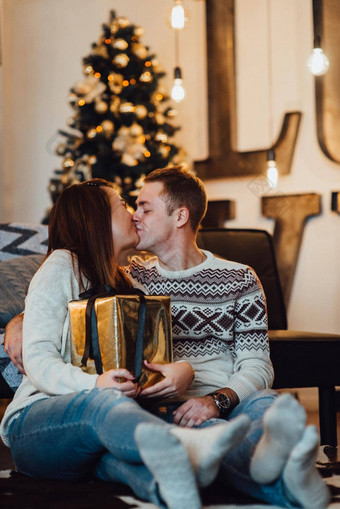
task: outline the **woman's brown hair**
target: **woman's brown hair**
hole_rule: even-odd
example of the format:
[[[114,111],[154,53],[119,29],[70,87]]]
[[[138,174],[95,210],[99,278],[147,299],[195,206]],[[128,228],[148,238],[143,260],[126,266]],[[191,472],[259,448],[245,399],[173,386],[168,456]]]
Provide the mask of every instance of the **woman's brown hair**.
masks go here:
[[[132,286],[121,271],[114,256],[114,249],[112,236],[111,213],[109,198],[103,187],[113,187],[110,183],[102,179],[92,179],[80,184],[71,185],[62,192],[52,209],[49,222],[48,248],[47,257],[53,250],[60,249],[68,250],[77,257],[80,277],[84,275],[93,287],[104,284],[109,284],[120,291]]]

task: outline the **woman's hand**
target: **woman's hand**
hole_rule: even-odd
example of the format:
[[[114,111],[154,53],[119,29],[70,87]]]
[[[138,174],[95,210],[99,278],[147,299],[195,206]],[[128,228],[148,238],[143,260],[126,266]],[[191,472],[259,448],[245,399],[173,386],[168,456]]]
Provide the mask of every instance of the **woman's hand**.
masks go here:
[[[98,376],[96,384],[97,388],[118,388],[125,395],[131,398],[136,398],[139,394],[141,390],[137,383],[133,382],[134,377],[128,370],[124,369],[112,369]],[[127,381],[120,382],[119,379],[123,378]]]
[[[148,370],[160,372],[164,377],[164,379],[151,387],[142,390],[141,396],[148,398],[161,397],[173,397],[178,396],[185,392],[194,379],[195,373],[189,362],[181,362],[165,364],[150,363],[145,360],[144,363]]]

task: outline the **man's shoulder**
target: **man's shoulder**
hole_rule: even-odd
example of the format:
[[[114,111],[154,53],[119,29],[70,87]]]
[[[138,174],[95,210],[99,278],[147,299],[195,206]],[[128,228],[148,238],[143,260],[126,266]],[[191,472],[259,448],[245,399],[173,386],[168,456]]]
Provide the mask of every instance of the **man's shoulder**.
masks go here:
[[[141,273],[149,270],[155,267],[157,261],[157,257],[153,255],[144,256],[138,255],[133,255],[129,261],[129,265],[123,267],[123,271],[131,275],[136,272]]]
[[[232,260],[226,259],[214,254],[212,254],[212,256],[209,261],[208,266],[212,269],[243,271],[247,271],[252,270],[249,266]]]

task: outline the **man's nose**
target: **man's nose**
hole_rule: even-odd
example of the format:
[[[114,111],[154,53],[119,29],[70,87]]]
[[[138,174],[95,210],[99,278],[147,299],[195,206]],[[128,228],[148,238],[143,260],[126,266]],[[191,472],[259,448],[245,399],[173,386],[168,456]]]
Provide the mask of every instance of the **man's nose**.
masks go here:
[[[132,220],[135,224],[136,223],[139,221],[139,217],[138,216],[137,211],[134,211],[133,215],[132,216]]]

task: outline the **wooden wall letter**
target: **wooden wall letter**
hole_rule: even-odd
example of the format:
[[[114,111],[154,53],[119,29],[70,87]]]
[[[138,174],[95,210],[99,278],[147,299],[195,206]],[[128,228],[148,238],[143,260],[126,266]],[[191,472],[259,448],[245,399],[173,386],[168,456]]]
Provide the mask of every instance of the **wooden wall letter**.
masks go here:
[[[206,214],[202,222],[203,227],[223,228],[226,221],[230,220],[235,218],[235,200],[214,200],[212,201],[208,201],[208,205]]]
[[[288,305],[301,244],[305,222],[308,217],[320,214],[321,210],[321,199],[319,194],[312,193],[306,194],[285,195],[277,196],[262,196],[262,215],[275,219],[275,226],[273,236],[274,246],[279,273],[286,307]]]
[[[321,39],[321,46],[329,59],[330,65],[329,69],[325,75],[315,77],[315,95],[316,105],[317,135],[320,147],[326,156],[333,161],[340,163],[340,146],[339,142],[340,136],[340,61],[339,57],[340,37],[339,23],[340,19],[340,4],[339,0],[313,0],[314,37],[318,35]]]
[[[195,162],[195,170],[201,179],[205,179],[251,175],[257,175],[261,174],[266,165],[268,149],[249,152],[238,152],[233,149],[236,130],[236,100],[235,77],[234,38],[234,0],[208,0],[206,3],[207,31],[208,77],[209,141],[209,158],[205,161]],[[302,112],[285,113],[280,135],[274,145],[278,166],[281,174],[288,174],[290,170]]]

